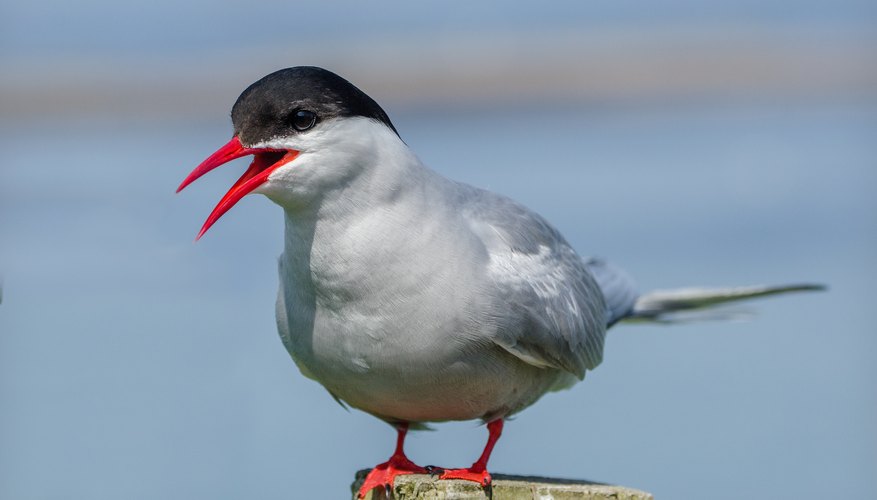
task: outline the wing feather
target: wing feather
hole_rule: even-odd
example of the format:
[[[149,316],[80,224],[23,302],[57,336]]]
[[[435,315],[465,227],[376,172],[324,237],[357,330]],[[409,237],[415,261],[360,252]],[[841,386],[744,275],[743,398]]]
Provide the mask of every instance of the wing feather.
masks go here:
[[[481,239],[489,256],[487,278],[496,302],[498,326],[491,340],[526,363],[536,366],[561,369],[581,378],[601,362],[607,322],[607,309],[600,288],[583,261],[557,231],[543,218],[510,199],[478,189],[468,197],[464,215],[476,235]]]

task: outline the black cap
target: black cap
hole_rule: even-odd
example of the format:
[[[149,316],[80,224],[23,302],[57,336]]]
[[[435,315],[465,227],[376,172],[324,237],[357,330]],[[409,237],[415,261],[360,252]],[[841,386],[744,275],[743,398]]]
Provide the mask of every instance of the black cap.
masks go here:
[[[308,65],[279,70],[266,76],[249,86],[238,98],[232,109],[231,115],[235,133],[244,145],[255,144],[278,137],[287,137],[301,132],[301,128],[296,126],[296,117],[301,118],[301,112],[314,114],[313,126],[332,118],[361,116],[379,121],[398,134],[387,115],[375,101],[348,81],[325,69]]]

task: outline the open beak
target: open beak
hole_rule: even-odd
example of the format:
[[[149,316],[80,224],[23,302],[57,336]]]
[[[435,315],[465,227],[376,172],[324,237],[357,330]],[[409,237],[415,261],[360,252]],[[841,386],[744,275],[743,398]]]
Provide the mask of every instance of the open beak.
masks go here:
[[[200,239],[214,223],[243,197],[265,182],[273,171],[296,158],[300,152],[295,150],[260,148],[245,148],[240,142],[236,135],[230,141],[215,152],[194,169],[180,185],[176,191],[179,192],[191,183],[206,173],[232,160],[245,156],[255,155],[249,167],[222,198],[205,221],[196,239]]]

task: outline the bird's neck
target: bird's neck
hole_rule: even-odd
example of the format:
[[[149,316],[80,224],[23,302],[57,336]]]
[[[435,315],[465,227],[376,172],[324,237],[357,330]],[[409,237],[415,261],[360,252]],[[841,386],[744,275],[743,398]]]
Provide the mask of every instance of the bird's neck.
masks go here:
[[[369,267],[380,266],[380,262],[369,262],[369,256],[379,257],[390,252],[415,252],[429,241],[429,237],[414,239],[410,236],[422,229],[424,220],[440,220],[450,182],[423,165],[401,140],[394,135],[377,138],[382,142],[349,155],[347,161],[360,163],[346,170],[356,172],[336,182],[328,183],[316,194],[307,193],[281,204],[285,211],[286,234],[283,260],[287,273],[295,274],[302,281],[325,278],[327,282],[342,281],[351,276],[369,272]]]

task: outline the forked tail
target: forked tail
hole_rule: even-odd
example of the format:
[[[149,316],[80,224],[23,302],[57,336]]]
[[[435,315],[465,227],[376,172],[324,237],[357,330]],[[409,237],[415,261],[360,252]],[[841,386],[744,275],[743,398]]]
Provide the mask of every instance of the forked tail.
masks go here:
[[[620,320],[628,322],[642,321],[667,323],[706,319],[726,319],[735,317],[735,314],[712,309],[713,307],[743,300],[792,292],[819,291],[827,289],[823,284],[793,284],[773,286],[766,285],[708,288],[699,287],[652,291],[639,296],[630,311]]]
[[[764,285],[708,288],[696,287],[653,291],[643,294],[639,293],[633,280],[621,269],[601,259],[591,258],[584,263],[599,285],[606,304],[607,325],[610,326],[620,321],[629,322],[645,322],[672,323],[699,320],[722,319],[733,319],[741,316],[740,312],[715,307],[738,301],[792,292],[815,291],[826,290],[825,286],[820,284]]]

